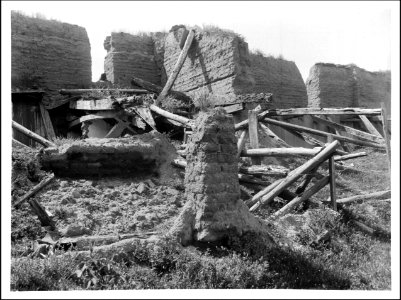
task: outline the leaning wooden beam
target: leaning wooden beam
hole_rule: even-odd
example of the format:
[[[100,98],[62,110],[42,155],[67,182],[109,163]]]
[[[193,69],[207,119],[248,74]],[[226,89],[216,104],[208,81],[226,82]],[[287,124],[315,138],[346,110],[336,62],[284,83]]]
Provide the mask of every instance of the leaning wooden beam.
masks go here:
[[[242,173],[252,175],[265,175],[269,176],[273,175],[278,176],[285,176],[289,173],[289,169],[282,166],[270,165],[253,165],[251,166],[242,166],[239,168],[239,172]]]
[[[25,127],[21,125],[13,120],[12,121],[12,128],[13,128],[23,133],[37,142],[47,147],[58,147],[54,143],[50,141],[31,131]]]
[[[45,227],[46,226],[51,226],[53,229],[54,227],[54,223],[53,221],[48,214],[45,209],[39,202],[34,199],[29,199],[28,202],[30,206],[33,211],[38,217],[41,223],[41,226]]]
[[[386,191],[382,191],[371,193],[364,195],[359,195],[341,199],[337,200],[337,204],[349,204],[355,202],[361,203],[366,200],[381,198],[386,198],[391,197],[391,190],[384,190]],[[331,201],[330,198],[327,200],[323,202],[327,203]]]
[[[258,123],[259,127],[277,146],[285,148],[290,148],[291,146],[275,134],[270,128],[263,124],[259,122]]]
[[[382,136],[372,123],[369,120],[365,115],[359,115],[359,117],[366,128],[370,133],[378,137],[382,138]]]
[[[183,65],[188,53],[188,51],[192,43],[195,33],[194,29],[190,29],[188,34],[184,45],[182,49],[175,65],[164,87],[160,93],[156,101],[156,105],[160,105],[161,101],[167,96],[171,89]]]
[[[269,115],[274,116],[293,116],[314,115],[380,115],[380,109],[372,109],[350,108],[294,108],[292,109],[273,109],[269,110]]]
[[[149,106],[150,110],[151,110],[156,113],[167,118],[168,119],[172,120],[191,128],[194,127],[194,121],[185,117],[174,114],[162,109],[157,106],[152,104],[152,105]]]
[[[45,108],[42,102],[40,102],[39,105],[44,126],[45,126],[47,138],[52,139],[56,138],[56,135],[52,124],[48,110],[46,109]]]
[[[131,84],[134,84],[139,86],[147,90],[157,94],[161,93],[162,89],[163,88],[159,86],[144,80],[136,77],[132,77],[131,80]],[[178,91],[170,90],[170,95],[179,100],[186,101],[184,102],[190,103],[192,102],[191,98],[184,93]]]
[[[69,123],[69,128],[70,128],[79,124],[83,122],[92,120],[110,118],[115,118],[119,114],[114,111],[102,111],[104,112],[99,112],[95,114],[91,114],[83,116]]]
[[[291,184],[296,181],[299,177],[305,174],[320,165],[320,164],[331,156],[339,145],[339,141],[334,141],[328,145],[314,157],[301,166],[289,173],[287,177],[284,179],[274,188],[270,192],[259,195],[260,199],[252,199],[253,201],[258,200],[250,209],[251,212],[256,210],[261,206],[268,203],[274,199],[274,197],[278,195],[282,190],[287,188]]]
[[[246,120],[239,122],[241,123],[235,124],[235,129],[236,131],[239,130],[248,128],[249,122],[249,120],[248,119],[244,119]],[[262,112],[257,115],[257,119],[260,121],[261,120],[267,115],[268,115],[269,111],[267,110]]]
[[[246,142],[246,139],[248,135],[248,131],[246,130],[242,130],[240,133],[240,135],[237,144],[237,158],[239,158],[244,147]]]
[[[342,161],[346,160],[360,157],[367,156],[367,153],[365,152],[356,152],[358,153],[353,153],[341,156],[334,156],[334,161]]]
[[[272,156],[277,157],[300,156],[315,156],[318,152],[322,150],[322,147],[316,147],[312,149],[299,147],[294,147],[290,148],[268,148],[250,149],[246,149],[241,152],[241,156],[246,157],[263,157]]]
[[[273,218],[281,217],[290,212],[297,206],[301,203],[307,200],[329,183],[329,176],[325,176],[310,188],[295,198],[275,213],[273,214]]]
[[[390,175],[391,173],[391,155],[390,138],[388,132],[388,125],[386,108],[384,103],[382,101],[381,105],[382,109],[381,107],[382,120],[384,137],[385,138],[386,152],[388,159],[388,164]]]
[[[59,93],[63,95],[81,95],[85,93],[92,92],[114,92],[129,93],[144,94],[148,93],[148,91],[144,89],[62,89],[58,91],[60,92]]]
[[[14,204],[14,207],[17,208],[24,202],[31,197],[48,184],[55,178],[53,174],[49,177],[48,177],[40,182],[39,184],[35,186],[28,192],[19,200]]]
[[[350,150],[348,146],[347,146],[345,142],[340,142],[341,146],[345,151],[350,152]],[[323,116],[328,120],[328,121],[333,122],[332,118],[328,115]],[[338,128],[334,128],[336,134],[339,135],[340,135],[339,129]],[[340,123],[339,125],[341,125]]]
[[[16,144],[21,147],[26,148],[33,150],[34,149],[28,146],[13,138],[12,137],[12,142]]]
[[[258,129],[257,111],[255,110],[249,110],[248,113],[248,120],[249,124],[248,129],[249,134],[250,146],[253,150],[259,148]],[[261,158],[256,156],[251,156],[251,158],[252,164],[256,165],[260,165],[261,163]]]
[[[318,167],[309,172],[309,173],[305,175],[305,177],[301,183],[302,184],[299,184],[295,192],[298,195],[302,194],[305,190],[308,185],[313,178],[317,176],[317,171]]]
[[[337,205],[336,201],[337,197],[336,193],[335,174],[335,167],[334,160],[333,156],[330,156],[329,161],[329,166],[330,182],[329,180],[330,186],[330,194],[331,202],[333,210],[337,211]]]
[[[285,122],[279,121],[272,119],[268,118],[264,118],[262,122],[264,122],[275,125],[299,131],[315,134],[321,136],[330,137],[330,136],[334,139],[339,141],[343,141],[363,146],[366,146],[375,148],[384,149],[386,145],[379,144],[372,142],[364,141],[338,135],[329,133],[322,131],[298,125],[292,124]]]
[[[359,139],[370,141],[378,143],[382,143],[385,141],[379,136],[371,134],[343,125],[333,122],[329,120],[326,120],[320,117],[311,115],[313,116],[311,117],[316,121],[326,125],[333,128],[338,132],[338,130],[344,131],[356,138]],[[339,135],[338,133],[335,134]]]
[[[117,122],[110,130],[106,135],[105,138],[115,138],[120,137],[121,134],[127,126],[127,124],[126,123],[122,121],[117,119]]]

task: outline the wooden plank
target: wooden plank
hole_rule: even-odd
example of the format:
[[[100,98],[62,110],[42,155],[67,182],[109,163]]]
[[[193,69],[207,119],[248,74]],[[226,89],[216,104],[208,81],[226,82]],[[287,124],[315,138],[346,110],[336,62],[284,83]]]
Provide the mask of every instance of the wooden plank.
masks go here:
[[[334,161],[342,161],[346,160],[360,157],[365,156],[367,156],[367,153],[365,152],[356,152],[358,153],[353,153],[341,156],[334,156]]]
[[[63,95],[81,95],[85,93],[92,92],[97,92],[101,93],[110,92],[131,93],[140,94],[144,94],[149,93],[147,90],[143,89],[61,89],[60,88],[59,93]]]
[[[183,48],[182,49],[175,65],[163,89],[160,93],[156,101],[156,105],[159,107],[163,99],[167,96],[171,89],[183,65],[188,53],[188,51],[191,45],[195,35],[195,31],[192,29],[190,29]]]
[[[315,115],[380,115],[380,109],[372,109],[350,108],[292,108],[288,109],[269,109],[269,116],[294,116]]]
[[[144,106],[139,106],[135,107],[132,107],[132,108],[145,122],[151,126],[151,128],[157,131],[155,122],[152,116],[151,112],[148,107]]]
[[[115,138],[120,137],[121,134],[127,126],[127,124],[126,123],[121,121],[122,120],[118,120],[118,121],[110,130],[106,135],[105,138]]]
[[[247,130],[243,130],[240,132],[240,136],[237,143],[237,157],[238,159],[241,155],[241,153],[245,145],[248,134],[248,132]]]
[[[249,132],[250,146],[253,150],[259,148],[258,132],[258,128],[257,111],[253,110],[249,110],[248,113],[248,119],[249,123],[248,130]],[[259,165],[261,164],[261,158],[259,157],[253,157],[255,156],[251,157],[252,163],[252,164]]]
[[[339,141],[343,141],[363,146],[366,146],[380,149],[384,149],[386,145],[379,144],[372,142],[364,141],[338,135],[329,133],[322,131],[298,125],[292,124],[285,122],[279,121],[272,119],[268,118],[264,118],[262,122],[264,122],[291,129],[298,131],[310,133],[315,134],[321,136],[329,137],[332,136],[332,138]]]
[[[241,156],[248,157],[266,157],[270,156],[277,157],[300,156],[315,156],[318,152],[322,150],[322,147],[316,147],[312,149],[300,147],[294,147],[290,148],[270,148],[248,149],[244,150],[241,152]]]
[[[386,198],[391,197],[391,190],[386,190],[384,191],[380,191],[367,194],[363,195],[358,195],[340,199],[335,202],[338,204],[348,204],[356,202],[361,203],[362,203],[367,200],[374,199]],[[327,200],[323,202],[327,202],[325,203],[331,202],[331,197]]]
[[[45,146],[50,147],[58,147],[54,143],[50,141],[31,131],[25,127],[12,120],[12,128],[13,128],[21,132],[37,142]]]
[[[80,100],[70,101],[70,109],[85,110],[115,110],[115,107],[113,106],[114,100],[110,98],[104,98],[106,99],[92,100]]]
[[[263,193],[259,195],[260,199],[255,197],[256,195],[252,198],[252,202],[256,202],[250,209],[251,212],[254,211],[264,204],[267,204],[275,198],[282,190],[287,188],[291,184],[296,181],[299,177],[305,174],[318,166],[335,152],[336,148],[340,145],[338,141],[334,141],[328,145],[314,157],[310,160],[296,169],[290,172],[287,177],[280,182],[274,189],[267,193]]]
[[[48,139],[52,140],[56,138],[56,135],[50,118],[49,113],[42,103],[43,102],[39,102],[39,106],[41,113],[43,122],[46,130],[46,134]]]
[[[51,175],[51,176],[44,179],[38,184],[35,186],[21,198],[14,204],[14,207],[17,208],[24,202],[35,194],[48,184],[55,178],[54,174]]]
[[[345,142],[341,141],[340,144],[343,149],[348,152],[350,152],[350,150],[348,146],[347,146]],[[324,117],[330,122],[335,123],[329,115],[324,115],[326,116],[322,116]],[[341,134],[338,128],[334,127],[333,129],[334,129],[336,134],[339,135]],[[343,126],[340,124],[339,124],[339,125]]]
[[[382,136],[372,123],[369,120],[365,115],[359,115],[359,117],[366,128],[370,133],[378,137],[382,138]]]
[[[191,128],[194,127],[194,121],[185,117],[174,114],[162,109],[155,105],[150,105],[149,107],[151,111],[152,111],[171,120],[175,121],[183,125]]]
[[[239,104],[235,104],[227,106],[223,106],[222,108],[228,113],[232,113],[243,110],[244,108],[243,103],[237,103]]]
[[[283,207],[279,210],[273,214],[273,218],[281,217],[289,213],[297,206],[301,203],[307,200],[319,191],[328,184],[330,180],[329,176],[326,176],[319,180],[319,181],[306,191],[302,193],[303,194],[296,197]]]
[[[115,118],[118,114],[117,112],[113,111],[102,111],[104,112],[100,112],[93,114],[86,115],[79,118],[69,123],[69,128],[70,128],[79,124],[83,122],[92,120],[110,118]]]
[[[277,176],[285,176],[288,174],[289,170],[288,168],[282,166],[276,165],[254,165],[250,166],[242,166],[239,168],[239,172],[242,173],[252,175],[261,175],[272,176],[270,175]]]
[[[329,165],[330,183],[330,194],[331,202],[333,210],[337,211],[336,196],[335,174],[335,168],[334,159],[332,155],[329,159]]]
[[[295,192],[298,195],[302,194],[305,190],[308,185],[313,178],[317,176],[317,169],[319,168],[316,168],[312,170],[307,174],[306,173],[304,180],[298,186]]]
[[[388,127],[387,116],[386,108],[384,102],[382,102],[381,105],[382,108],[381,109],[382,118],[383,130],[385,141],[387,157],[388,157],[388,165],[390,174],[391,176],[391,152],[390,139],[388,131]]]
[[[267,126],[263,124],[258,122],[258,124],[263,132],[270,138],[273,143],[280,147],[288,148],[292,147],[291,146],[279,137]]]

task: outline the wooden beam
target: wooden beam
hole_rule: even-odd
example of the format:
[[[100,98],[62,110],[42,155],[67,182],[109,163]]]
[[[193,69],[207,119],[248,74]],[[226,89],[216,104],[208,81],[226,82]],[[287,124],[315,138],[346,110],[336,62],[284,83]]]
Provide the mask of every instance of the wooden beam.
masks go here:
[[[391,190],[386,190],[384,191],[380,191],[371,193],[364,195],[358,195],[345,198],[337,200],[336,203],[339,204],[348,204],[356,202],[361,203],[366,200],[382,198],[386,198],[391,197]],[[323,202],[327,202],[325,203],[331,202],[331,197],[327,200]]]
[[[333,210],[337,211],[336,196],[335,174],[335,167],[334,160],[333,156],[330,156],[329,161],[329,165],[330,183],[330,196]]]
[[[115,110],[113,103],[116,101],[110,98],[104,98],[106,99],[92,100],[80,100],[70,101],[70,109],[85,110]]]
[[[350,151],[349,147],[345,144],[346,143],[342,141],[340,142],[341,146],[345,151],[350,152]],[[327,115],[323,116],[327,119],[327,121],[334,123],[332,119],[329,115]],[[340,135],[340,133],[339,128],[335,127],[332,128],[334,129],[336,134],[339,135]],[[344,126],[340,124],[339,124],[337,125]]]
[[[346,155],[340,156],[334,156],[334,161],[342,161],[359,157],[366,156],[367,156],[367,153],[365,152],[359,152],[355,153],[351,153]]]
[[[241,156],[248,157],[263,157],[272,156],[277,157],[300,156],[315,156],[318,152],[322,150],[322,147],[316,147],[312,149],[300,147],[294,147],[290,148],[270,148],[248,149],[244,150],[241,152]]]
[[[269,176],[273,175],[278,176],[285,176],[289,173],[289,169],[282,166],[276,165],[253,165],[251,166],[242,166],[239,168],[239,172],[242,173],[252,175],[264,175]]]
[[[35,150],[29,146],[24,144],[21,142],[13,138],[12,137],[12,142],[23,148],[27,148],[31,150]]]
[[[51,175],[51,176],[44,179],[38,184],[35,186],[21,198],[14,204],[14,207],[17,208],[24,202],[35,194],[48,184],[55,178],[54,174]]]
[[[131,80],[131,84],[137,85],[147,90],[157,94],[160,94],[163,88],[159,86],[145,80],[136,77],[132,77]],[[192,101],[190,97],[184,93],[178,91],[170,90],[169,94],[175,98],[179,100],[181,100],[187,103],[192,103]]]
[[[235,129],[236,131],[241,129],[245,129],[248,128],[249,120],[247,119],[245,120],[244,120],[239,123],[235,124]],[[268,115],[269,111],[267,110],[262,112],[257,115],[257,119],[260,121],[261,120],[267,115]]]
[[[359,115],[359,117],[366,128],[370,133],[378,137],[382,138],[382,136],[372,123],[369,120],[365,115]]]
[[[384,145],[375,143],[373,142],[364,141],[338,135],[329,133],[322,131],[298,125],[292,124],[285,122],[279,121],[272,119],[268,118],[264,118],[262,122],[264,122],[279,126],[286,128],[292,129],[298,131],[310,133],[315,134],[321,136],[329,137],[332,136],[332,138],[339,141],[343,141],[363,146],[366,146],[375,148],[384,149],[385,147]]]
[[[167,118],[177,122],[183,125],[191,128],[194,127],[194,121],[185,117],[174,114],[162,109],[157,106],[152,104],[152,105],[149,106],[150,110],[151,110],[156,113]]]
[[[253,150],[259,148],[258,132],[258,128],[257,111],[255,110],[249,110],[248,113],[248,119],[249,123],[248,130],[249,132],[250,146]],[[256,165],[260,165],[261,163],[261,158],[259,157],[251,156],[252,164]]]
[[[381,105],[381,112],[383,128],[384,137],[385,139],[386,151],[388,159],[388,165],[390,174],[391,176],[391,151],[390,140],[388,132],[388,128],[387,115],[386,108],[384,102],[382,102]]]
[[[237,143],[237,157],[238,159],[241,155],[241,153],[245,145],[247,136],[248,136],[248,132],[247,130],[243,130],[240,132],[240,136]]]
[[[52,140],[56,138],[56,135],[50,118],[48,110],[46,109],[45,108],[42,102],[39,102],[39,106],[41,113],[42,119],[46,130],[46,134],[48,139]]]
[[[325,176],[316,183],[310,188],[295,198],[279,210],[273,214],[273,218],[281,217],[289,213],[297,206],[301,203],[309,199],[310,198],[328,184],[330,180],[329,176]]]
[[[157,131],[155,122],[150,111],[148,107],[144,106],[137,106],[131,108],[153,129]]]
[[[300,183],[295,192],[298,196],[299,195],[303,193],[310,182],[313,178],[317,176],[318,172],[317,174],[318,167],[312,170],[307,174],[306,173],[304,180]]]
[[[380,115],[380,109],[372,109],[350,108],[292,108],[288,109],[269,109],[269,116],[294,116],[315,115]]]
[[[59,93],[63,95],[81,95],[85,93],[92,92],[100,92],[98,93],[107,92],[116,92],[127,93],[144,94],[149,93],[147,90],[143,89],[61,89],[60,88]]]
[[[96,120],[97,119],[114,118],[118,116],[118,113],[114,111],[102,111],[104,112],[100,112],[93,114],[86,115],[79,118],[69,123],[69,128],[70,128],[79,124],[86,121]]]
[[[223,109],[228,113],[232,113],[243,110],[244,108],[243,103],[237,103],[239,104],[235,104],[227,106],[222,106]]]
[[[334,141],[328,145],[314,157],[310,160],[296,169],[290,172],[286,178],[282,180],[279,184],[268,193],[264,192],[259,195],[259,198],[253,197],[251,201],[256,202],[250,209],[251,212],[256,210],[261,206],[268,203],[274,199],[282,190],[287,188],[291,184],[296,181],[299,177],[305,174],[318,166],[335,152],[336,148],[340,145],[338,141]]]
[[[182,49],[175,65],[164,87],[160,93],[156,101],[156,105],[159,107],[163,99],[167,96],[171,89],[183,65],[188,53],[188,51],[192,43],[193,39],[195,35],[195,32],[192,28],[189,32],[184,45]]]
[[[21,132],[37,142],[47,147],[58,147],[54,143],[46,139],[35,133],[23,126],[13,120],[12,121],[12,128],[13,128]]]
[[[52,219],[50,217],[45,209],[45,208],[42,207],[39,202],[34,199],[30,199],[28,202],[30,206],[33,211],[38,217],[41,223],[41,226],[45,227],[46,226],[51,226],[54,230],[54,223]]]
[[[127,126],[127,124],[126,123],[121,121],[122,120],[118,120],[118,121],[110,130],[106,135],[105,138],[115,138],[120,137],[121,134]]]

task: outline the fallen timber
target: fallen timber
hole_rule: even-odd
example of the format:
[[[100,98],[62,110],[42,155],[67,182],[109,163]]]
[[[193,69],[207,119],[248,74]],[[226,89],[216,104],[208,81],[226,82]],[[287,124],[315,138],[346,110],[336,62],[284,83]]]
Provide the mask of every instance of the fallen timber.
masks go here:
[[[62,89],[58,91],[60,92],[59,93],[63,95],[81,95],[85,93],[92,92],[118,92],[127,93],[144,94],[149,93],[149,91],[145,89]]]
[[[55,178],[53,174],[51,176],[46,178],[40,182],[40,183],[35,186],[20,199],[14,204],[14,207],[17,208],[23,203],[28,200],[28,199],[34,195],[44,187],[47,185]]]
[[[241,155],[241,156],[246,157],[263,157],[272,156],[277,157],[298,156],[315,156],[318,152],[322,150],[322,147],[316,147],[312,149],[305,148],[299,147],[293,147],[291,148],[268,148],[248,149],[242,150]]]
[[[315,134],[321,136],[331,137],[336,140],[341,141],[347,142],[355,144],[362,146],[366,146],[374,148],[383,149],[385,149],[385,145],[372,142],[364,141],[351,138],[339,135],[333,134],[318,130],[298,125],[291,124],[286,122],[278,121],[273,119],[267,118],[263,118],[262,122],[264,122],[286,128],[292,129],[297,131],[310,133]]]
[[[313,108],[296,108],[292,109],[273,109],[269,110],[269,116],[292,116],[315,115],[361,115],[378,116],[382,113],[380,109],[372,109],[350,108],[317,108],[319,109]]]
[[[346,198],[340,199],[335,202],[338,204],[349,204],[355,202],[361,203],[364,201],[374,199],[387,198],[391,196],[391,190],[384,190],[386,191],[382,191],[371,193],[364,195],[358,195]],[[328,200],[322,202],[326,203],[330,202],[330,197]]]
[[[13,128],[23,133],[37,142],[47,147],[57,147],[53,142],[49,141],[48,140],[33,132],[13,120],[12,123],[12,128]]]
[[[250,209],[251,212],[256,210],[261,206],[268,203],[274,199],[280,192],[294,182],[300,177],[318,166],[324,161],[330,157],[335,151],[335,150],[339,145],[339,141],[334,141],[328,145],[314,157],[310,160],[296,169],[290,172],[287,177],[283,179],[272,189],[268,187],[264,190],[253,197],[251,203],[253,205]]]

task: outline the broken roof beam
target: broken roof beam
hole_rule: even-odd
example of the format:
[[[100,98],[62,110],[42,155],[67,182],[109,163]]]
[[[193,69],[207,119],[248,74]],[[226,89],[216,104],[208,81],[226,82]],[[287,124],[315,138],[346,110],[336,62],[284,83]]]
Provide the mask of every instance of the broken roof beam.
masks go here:
[[[143,94],[150,93],[145,89],[61,89],[60,88],[59,93],[63,95],[79,95],[90,92],[113,92],[132,93]]]
[[[23,126],[13,120],[12,121],[12,128],[13,128],[21,132],[37,142],[47,147],[58,147],[54,143],[46,139],[35,133]]]
[[[319,109],[313,108],[293,108],[291,109],[273,109],[269,110],[269,116],[292,116],[315,115],[367,115],[374,116],[372,115],[378,116],[382,113],[380,108],[374,109],[350,108],[317,108]]]
[[[188,34],[184,45],[182,49],[175,65],[164,87],[160,93],[156,101],[156,105],[160,105],[163,99],[165,99],[169,93],[184,63],[188,53],[188,51],[192,43],[195,33],[194,29],[190,29]]]
[[[191,128],[194,127],[194,121],[185,117],[174,114],[162,109],[155,105],[150,105],[149,107],[151,111],[152,111],[168,119],[179,123],[183,125],[184,126]]]
[[[141,87],[147,90],[156,94],[160,94],[162,92],[163,88],[157,85],[142,79],[136,77],[132,77],[131,80],[131,84],[133,84]],[[191,98],[184,93],[178,91],[170,90],[169,94],[173,97],[179,100],[181,100],[187,103],[192,103],[192,102]]]
[[[104,99],[94,100],[83,100],[83,99],[72,101],[70,103],[70,109],[87,110],[115,110],[114,104],[115,100],[108,98]]]

